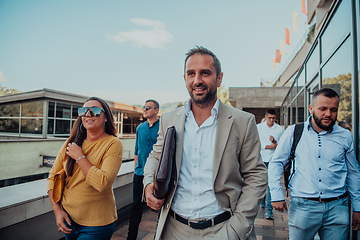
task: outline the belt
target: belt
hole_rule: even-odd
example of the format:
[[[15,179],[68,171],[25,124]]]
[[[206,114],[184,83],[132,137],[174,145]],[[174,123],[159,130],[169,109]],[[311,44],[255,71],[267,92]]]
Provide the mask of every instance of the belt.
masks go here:
[[[338,200],[344,198],[348,196],[348,194],[346,191],[345,193],[337,197],[330,198],[326,198],[324,199],[320,197],[316,198],[302,198],[304,199],[316,201],[319,201],[321,203],[326,202],[330,202],[336,200]]]
[[[169,213],[169,214],[176,220],[184,224],[189,226],[194,229],[203,229],[214,226],[215,225],[225,221],[229,219],[231,216],[230,212],[226,212],[222,213],[211,219],[199,221],[189,220],[185,218],[184,218],[177,214],[171,209],[170,208]]]

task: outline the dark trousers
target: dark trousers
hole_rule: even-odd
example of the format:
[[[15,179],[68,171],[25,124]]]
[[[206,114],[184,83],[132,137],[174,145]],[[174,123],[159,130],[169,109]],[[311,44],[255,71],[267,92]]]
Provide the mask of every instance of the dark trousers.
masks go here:
[[[144,204],[142,201],[143,187],[143,176],[139,176],[134,174],[133,181],[133,202],[130,219],[129,224],[129,228],[127,240],[136,240],[138,233],[138,228],[141,221],[143,208]]]

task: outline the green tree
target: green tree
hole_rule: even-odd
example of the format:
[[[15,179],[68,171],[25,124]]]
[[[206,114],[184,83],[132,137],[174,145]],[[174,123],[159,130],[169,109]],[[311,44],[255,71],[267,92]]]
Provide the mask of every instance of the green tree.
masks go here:
[[[323,79],[323,87],[327,87],[332,88],[339,94],[340,98],[339,108],[338,113],[338,121],[340,122],[344,122],[348,124],[351,124],[352,120],[352,98],[351,73],[347,73],[349,74],[341,74],[337,77],[333,78],[329,78]]]

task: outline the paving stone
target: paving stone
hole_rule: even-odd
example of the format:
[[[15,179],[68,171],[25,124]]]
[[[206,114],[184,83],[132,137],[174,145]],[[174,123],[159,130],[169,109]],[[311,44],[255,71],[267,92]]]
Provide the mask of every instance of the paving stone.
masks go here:
[[[157,222],[148,220],[142,220],[140,224],[139,228],[145,231],[150,231],[148,232],[154,231],[157,225]]]
[[[288,226],[288,222],[282,221],[274,221],[274,227],[280,227],[287,228]]]
[[[255,226],[274,226],[273,220],[263,219],[255,219]]]
[[[288,231],[282,230],[283,231],[279,230],[275,230],[275,237],[278,238],[285,238],[285,239],[289,237],[289,235]]]

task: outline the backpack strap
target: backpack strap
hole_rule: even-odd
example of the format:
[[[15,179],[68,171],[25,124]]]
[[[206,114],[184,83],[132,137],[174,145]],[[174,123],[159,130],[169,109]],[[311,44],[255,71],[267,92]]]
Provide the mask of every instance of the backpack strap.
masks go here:
[[[291,179],[295,172],[295,154],[296,148],[298,143],[301,138],[304,126],[304,123],[299,123],[295,125],[294,133],[294,137],[292,146],[290,154],[290,159],[292,159],[292,166],[293,170],[289,177],[288,181],[289,183]]]
[[[297,125],[296,123],[294,130],[294,134],[293,141],[289,157],[286,163],[283,168],[284,172],[284,177],[285,177],[284,181],[286,190],[286,194],[288,197],[288,185],[291,179],[295,172],[295,151],[298,143],[302,135],[303,130],[304,126],[304,123],[298,123]],[[291,171],[292,168],[292,173]]]
[[[292,158],[293,160],[295,157],[295,151],[298,143],[301,138],[304,126],[304,123],[299,123],[295,125],[294,133],[294,137],[292,146],[291,150],[290,155]]]

